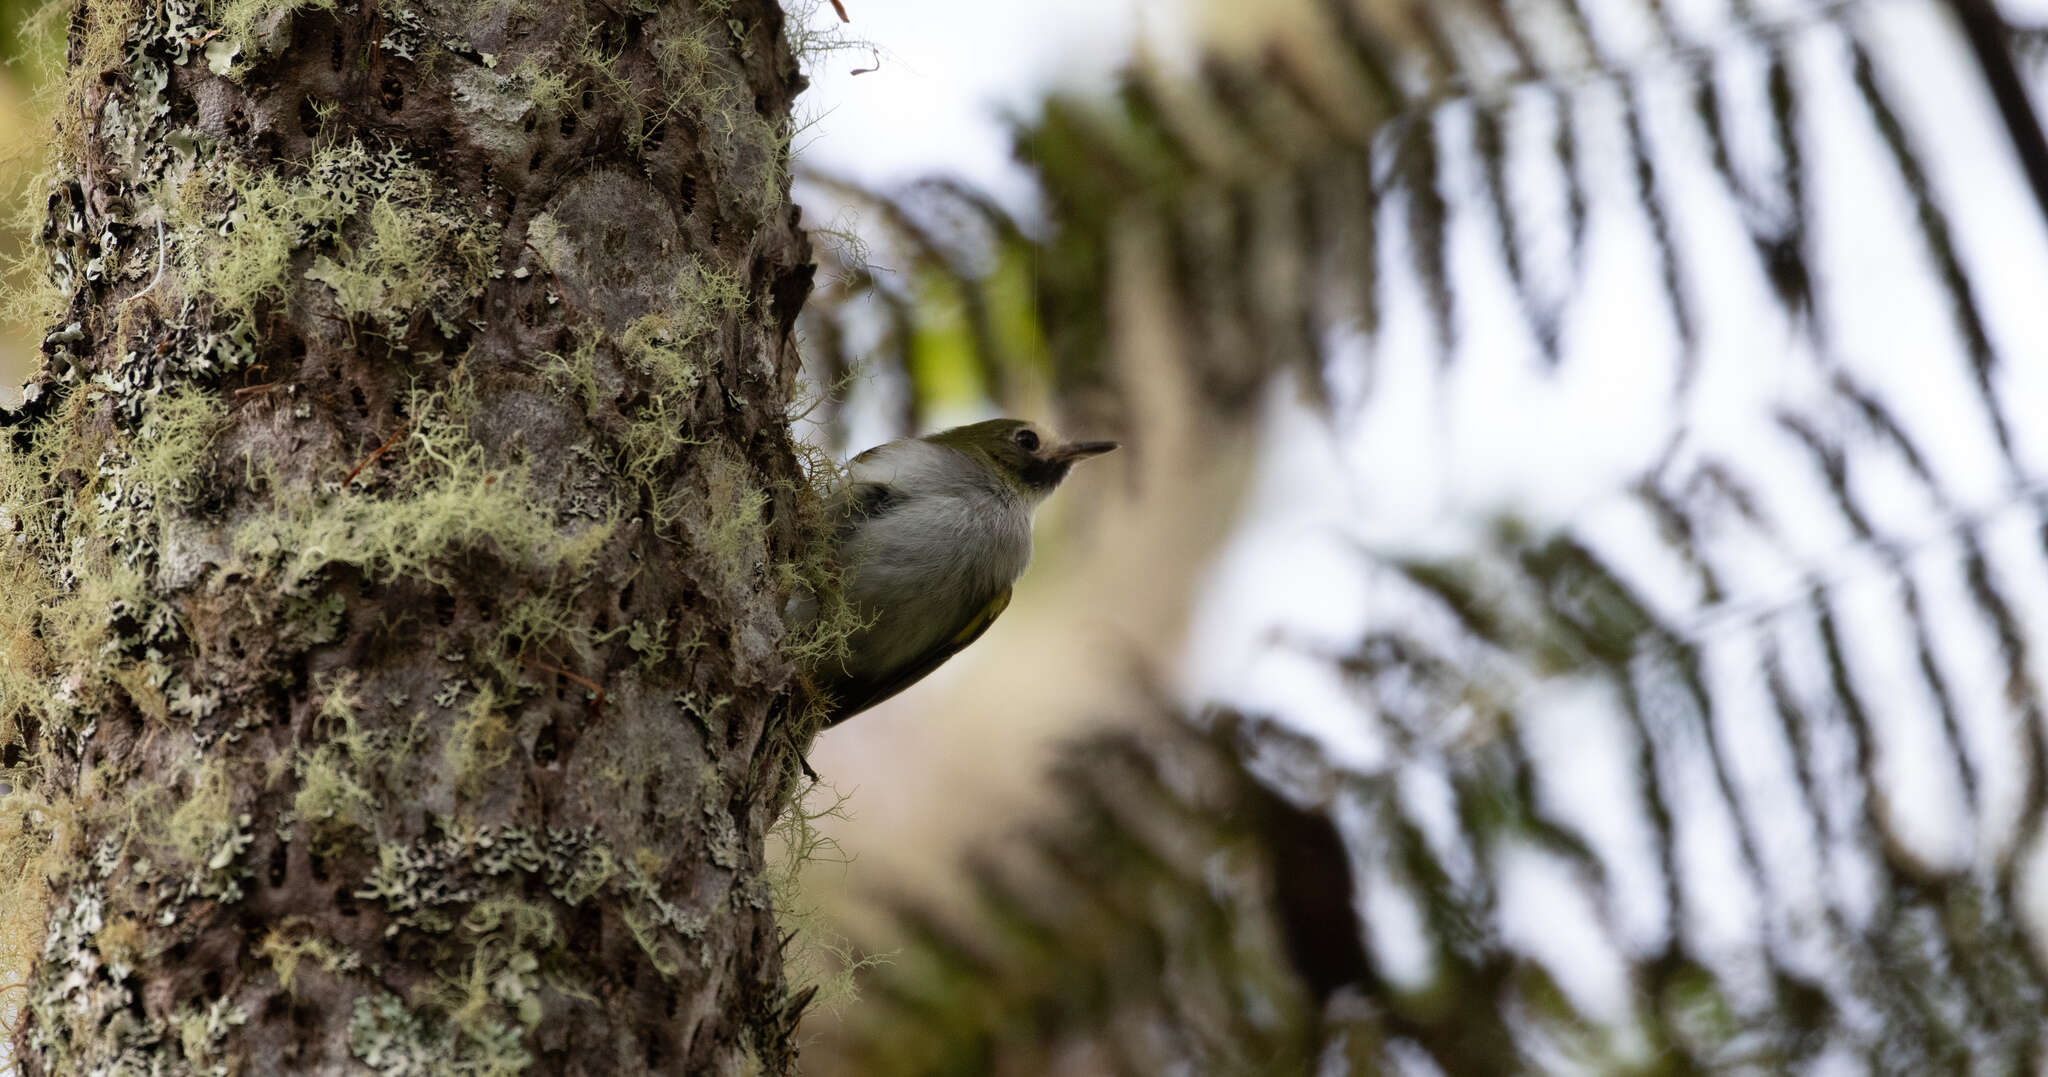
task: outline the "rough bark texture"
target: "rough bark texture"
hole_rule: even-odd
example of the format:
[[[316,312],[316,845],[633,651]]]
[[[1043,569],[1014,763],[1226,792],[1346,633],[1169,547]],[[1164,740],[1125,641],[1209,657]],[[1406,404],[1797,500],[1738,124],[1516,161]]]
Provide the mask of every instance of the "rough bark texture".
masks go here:
[[[784,420],[797,364],[788,328],[810,284],[809,250],[787,196],[788,107],[802,82],[772,1],[374,0],[325,6],[300,0],[85,0],[74,23],[63,166],[46,234],[69,302],[26,405],[6,423],[0,743],[46,834],[55,898],[20,1055],[30,1072],[717,1073],[788,1069],[790,1021],[761,855],[793,765],[781,596],[803,573],[808,497]]]

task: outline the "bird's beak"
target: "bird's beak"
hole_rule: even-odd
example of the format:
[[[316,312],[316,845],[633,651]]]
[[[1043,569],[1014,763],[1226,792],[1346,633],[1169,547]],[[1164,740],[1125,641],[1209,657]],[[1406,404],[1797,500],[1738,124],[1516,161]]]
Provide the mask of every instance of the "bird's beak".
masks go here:
[[[1055,461],[1072,462],[1100,455],[1118,448],[1118,443],[1113,441],[1092,441],[1066,444],[1050,455]]]

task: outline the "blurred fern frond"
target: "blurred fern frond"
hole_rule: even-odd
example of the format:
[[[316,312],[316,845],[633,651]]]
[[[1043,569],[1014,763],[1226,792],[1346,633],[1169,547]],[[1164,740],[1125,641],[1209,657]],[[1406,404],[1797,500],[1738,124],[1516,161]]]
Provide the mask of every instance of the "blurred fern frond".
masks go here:
[[[1224,712],[1151,738],[1105,738],[1076,745],[1058,780],[1063,813],[1001,870],[981,864],[972,923],[938,928],[942,913],[909,899],[896,906],[914,941],[859,1012],[858,1073],[969,1073],[1000,1059],[1020,1072],[1057,1072],[1059,1056],[1096,1060],[1075,1072],[1313,1072],[1316,1057],[1347,1059],[1353,1072],[1395,1072],[1419,1057],[1443,1073],[1801,1071],[1827,1063],[1877,1073],[2022,1072],[2042,1056],[2048,989],[2033,871],[2041,851],[2044,751],[2038,687],[2048,608],[2018,609],[2010,592],[2018,573],[2042,574],[2044,505],[2036,494],[1908,545],[1871,536],[1874,555],[1835,577],[1806,576],[1779,602],[1669,601],[1734,586],[1736,554],[1748,541],[1796,542],[1723,494],[1704,463],[1644,485],[1593,525],[1540,539],[1506,533],[1496,549],[1452,564],[1375,556],[1379,626],[1347,650],[1314,654],[1340,671],[1380,761],[1347,769],[1283,718],[1246,720]],[[1825,454],[1816,456],[1814,481],[1836,483]]]
[[[1811,171],[1880,166],[1914,207],[1916,256],[1930,262],[1996,429],[2004,430],[1989,375],[1998,352],[1982,271],[1952,216],[1966,194],[1930,163],[1951,151],[1894,99],[1918,84],[1920,59],[1898,48],[1906,35],[1932,33],[1951,78],[2018,72],[2010,50],[1974,61],[1950,6],[1928,0],[1840,0],[1770,7],[1734,4],[1718,20],[1694,13],[1684,25],[1661,4],[1601,6],[1599,15],[1575,1],[1512,9],[1483,2],[1353,6],[1352,0],[1316,0],[1315,26],[1244,58],[1213,56],[1190,76],[1139,66],[1111,101],[1056,97],[1017,131],[1020,158],[1038,175],[1043,213],[1024,222],[961,184],[929,181],[892,193],[858,191],[820,176],[809,181],[870,209],[875,265],[846,267],[805,316],[816,362],[831,370],[861,361],[906,381],[898,422],[913,428],[929,421],[933,333],[947,332],[971,360],[972,386],[988,402],[1014,404],[1023,373],[1043,365],[1068,408],[1111,423],[1122,411],[1116,359],[1114,253],[1123,236],[1152,229],[1162,235],[1171,288],[1165,299],[1190,329],[1185,358],[1209,404],[1242,407],[1275,371],[1301,370],[1311,390],[1358,380],[1355,364],[1332,357],[1332,337],[1357,333],[1377,343],[1390,294],[1402,304],[1420,295],[1428,346],[1446,364],[1467,358],[1477,317],[1496,322],[1504,305],[1519,326],[1484,325],[1487,345],[1557,362],[1571,357],[1575,322],[1600,313],[1584,306],[1590,246],[1597,255],[1603,232],[1632,232],[1644,240],[1656,286],[1636,298],[1661,305],[1659,336],[1668,337],[1672,382],[1679,389],[1709,357],[1707,332],[1731,314],[1707,277],[1736,273],[1808,333],[1807,354],[1827,356],[1842,344],[1830,330],[1852,311],[1816,292],[1828,251]],[[1863,124],[1885,161],[1849,157],[1821,135]],[[1984,162],[2027,181],[2038,130]],[[1738,235],[1749,265],[1725,265]],[[2029,49],[2027,31],[2006,28],[2006,42]],[[1656,362],[1667,341],[1645,341],[1645,362]]]
[[[1060,778],[1069,814],[1037,829],[1020,861],[977,866],[978,913],[942,915],[908,896],[896,908],[919,939],[861,1018],[862,1072],[1301,1072],[1348,1057],[1357,1072],[2031,1072],[2048,1056],[2048,874],[2042,822],[2048,803],[2048,444],[2030,418],[2048,409],[2038,292],[2048,279],[2048,149],[2032,107],[2048,39],[1983,1],[1396,3],[1319,0],[1269,47],[1218,52],[1183,75],[1142,67],[1112,100],[1054,99],[1017,136],[1044,203],[1020,218],[950,183],[859,195],[877,217],[876,271],[849,272],[806,316],[814,360],[834,371],[865,361],[901,386],[899,424],[928,424],[942,355],[994,404],[1043,384],[1092,430],[1128,425],[1141,384],[1124,339],[1139,303],[1212,414],[1248,423],[1268,385],[1291,382],[1343,429],[1370,429],[1491,392],[1511,398],[1509,439],[1573,435],[1611,456],[1570,514],[1500,529],[1481,547],[1424,554],[1361,538],[1370,626],[1347,646],[1300,645],[1348,688],[1340,715],[1375,761],[1344,763],[1294,729],[1330,725],[1331,714],[1191,721],[1178,733],[1080,746]],[[1401,466],[1448,468],[1456,433],[1432,429]]]

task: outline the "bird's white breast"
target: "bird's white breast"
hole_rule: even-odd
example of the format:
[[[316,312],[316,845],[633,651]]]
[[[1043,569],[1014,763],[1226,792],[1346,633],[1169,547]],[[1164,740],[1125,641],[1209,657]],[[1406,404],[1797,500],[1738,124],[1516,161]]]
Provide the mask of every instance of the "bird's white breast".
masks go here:
[[[983,470],[960,452],[927,442],[912,440],[886,445],[854,462],[850,477],[856,483],[880,483],[892,490],[888,508],[860,525],[842,555],[849,600],[874,622],[852,641],[857,668],[888,669],[911,660],[950,637],[1025,569],[1031,553],[1030,509],[1016,493],[991,483]]]

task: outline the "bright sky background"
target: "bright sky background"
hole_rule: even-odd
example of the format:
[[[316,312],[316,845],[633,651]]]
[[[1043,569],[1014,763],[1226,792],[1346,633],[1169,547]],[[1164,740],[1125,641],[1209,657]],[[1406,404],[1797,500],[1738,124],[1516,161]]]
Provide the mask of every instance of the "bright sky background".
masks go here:
[[[811,87],[797,104],[800,116],[818,121],[797,141],[802,166],[880,186],[942,172],[964,177],[1020,206],[1029,199],[1023,174],[1011,161],[1009,138],[1000,118],[1007,113],[1029,114],[1047,89],[1106,89],[1138,40],[1184,42],[1187,25],[1183,0],[1033,0],[1027,3],[962,2],[958,0],[844,0],[851,22],[841,26],[829,3],[818,2],[809,23],[873,45],[830,55],[811,65]],[[877,68],[854,77],[852,69]]]

